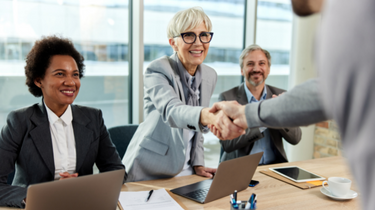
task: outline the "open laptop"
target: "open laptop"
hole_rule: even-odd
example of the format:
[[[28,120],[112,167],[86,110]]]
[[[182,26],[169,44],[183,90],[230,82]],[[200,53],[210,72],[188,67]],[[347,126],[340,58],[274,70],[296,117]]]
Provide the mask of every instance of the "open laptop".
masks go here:
[[[29,186],[27,191],[26,210],[84,210],[116,210],[119,196],[123,182],[125,169],[118,170],[74,178],[38,184],[32,185]]]
[[[187,198],[191,199],[200,203],[207,203],[222,197],[232,194],[234,190],[241,191],[247,188],[253,176],[261,158],[263,154],[263,152],[258,153],[242,157],[226,161],[220,163],[216,173],[213,179],[209,179],[189,185],[173,189],[171,192]]]

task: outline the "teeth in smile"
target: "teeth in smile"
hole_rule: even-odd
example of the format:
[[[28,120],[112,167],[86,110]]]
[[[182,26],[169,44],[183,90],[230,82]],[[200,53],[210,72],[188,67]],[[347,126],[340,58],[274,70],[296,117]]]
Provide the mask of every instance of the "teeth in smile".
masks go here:
[[[72,91],[61,91],[64,93],[69,93],[70,94],[74,92]]]
[[[194,54],[198,54],[202,52],[203,51],[189,51]]]

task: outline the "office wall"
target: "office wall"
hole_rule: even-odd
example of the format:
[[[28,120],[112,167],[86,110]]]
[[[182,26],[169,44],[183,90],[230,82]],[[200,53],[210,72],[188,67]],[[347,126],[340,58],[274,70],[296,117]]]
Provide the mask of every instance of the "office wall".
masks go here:
[[[318,123],[316,125],[314,133],[314,152],[313,156],[314,158],[318,158],[336,156],[341,156],[342,152],[341,139],[338,128],[337,124],[332,120],[328,121],[326,121]]]
[[[314,47],[316,31],[319,25],[320,19],[320,14],[316,14],[308,17],[298,17],[294,14],[293,25],[292,43],[291,64],[291,71],[289,79],[289,87],[291,88],[308,80],[317,76],[314,64]],[[284,141],[284,145],[289,161],[297,161],[311,159],[313,158],[313,145],[315,125],[311,125],[306,127],[301,127],[302,133],[302,138],[298,145],[291,145]]]

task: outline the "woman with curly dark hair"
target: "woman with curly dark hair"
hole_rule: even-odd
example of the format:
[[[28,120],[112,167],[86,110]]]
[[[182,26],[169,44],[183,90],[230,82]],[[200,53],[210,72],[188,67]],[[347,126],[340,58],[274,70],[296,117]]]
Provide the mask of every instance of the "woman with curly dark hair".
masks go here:
[[[70,40],[53,36],[49,36],[37,41],[27,56],[25,69],[26,83],[31,93],[37,97],[43,96],[41,103],[11,112],[7,117],[7,121],[0,134],[0,206],[24,207],[28,185],[32,184],[92,174],[94,162],[101,172],[124,169],[123,165],[114,145],[111,141],[103,120],[101,111],[96,109],[72,104],[77,96],[80,88],[80,79],[83,75],[84,69],[83,58],[75,48]],[[7,175],[16,170],[12,185],[7,185]],[[127,177],[125,173],[124,183]]]

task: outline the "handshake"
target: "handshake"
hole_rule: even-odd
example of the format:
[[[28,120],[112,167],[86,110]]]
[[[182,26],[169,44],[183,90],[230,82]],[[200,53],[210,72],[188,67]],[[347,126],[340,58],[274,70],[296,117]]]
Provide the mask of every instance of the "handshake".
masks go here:
[[[212,104],[214,105],[210,108],[203,108],[201,115],[201,123],[204,125],[208,125],[212,133],[216,136],[221,140],[230,140],[239,136],[245,134],[245,129],[248,127],[247,124],[245,112],[245,106],[241,105],[236,101],[223,101]]]

